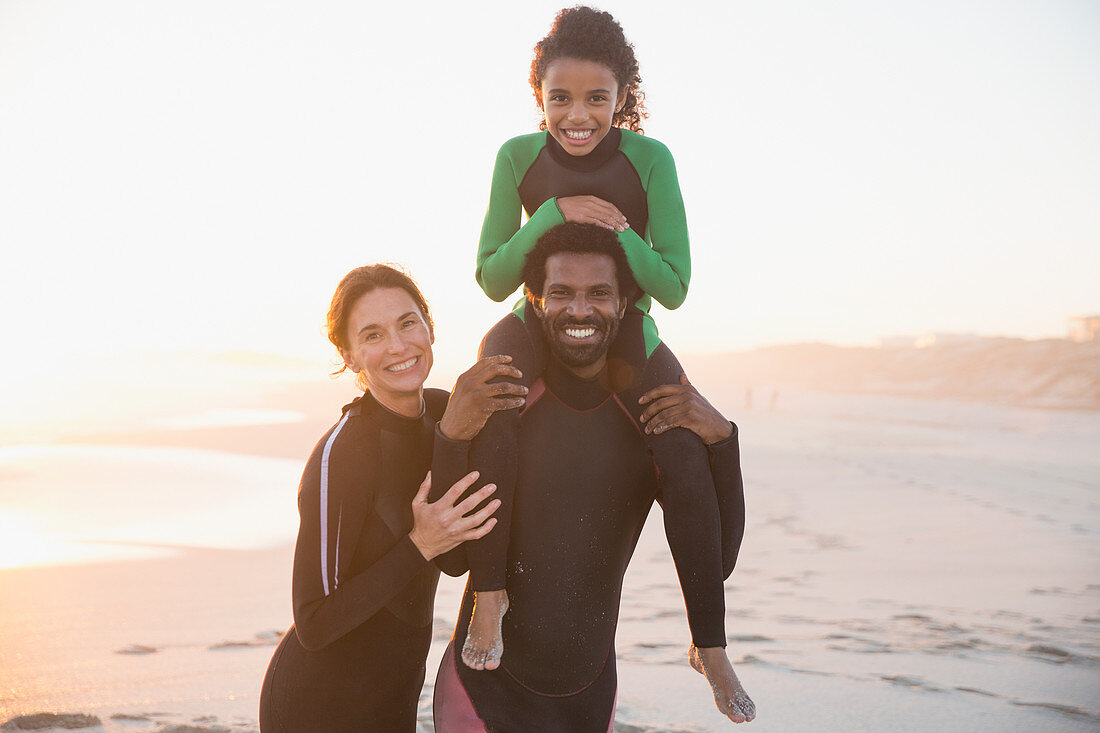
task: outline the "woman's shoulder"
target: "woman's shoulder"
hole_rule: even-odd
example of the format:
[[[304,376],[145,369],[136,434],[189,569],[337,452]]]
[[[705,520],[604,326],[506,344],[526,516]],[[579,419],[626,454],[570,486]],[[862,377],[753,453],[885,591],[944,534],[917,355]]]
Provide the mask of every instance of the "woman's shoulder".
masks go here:
[[[430,418],[434,421],[438,421],[444,414],[450,394],[448,391],[434,388],[426,388],[424,391],[424,398],[427,412]]]

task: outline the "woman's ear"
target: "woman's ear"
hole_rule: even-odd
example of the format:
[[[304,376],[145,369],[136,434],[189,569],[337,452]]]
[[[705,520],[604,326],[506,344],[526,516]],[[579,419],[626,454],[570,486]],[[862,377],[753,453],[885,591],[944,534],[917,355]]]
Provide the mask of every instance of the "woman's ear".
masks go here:
[[[354,362],[354,357],[350,352],[341,348],[338,349],[346,367],[354,373],[358,373],[360,370]]]

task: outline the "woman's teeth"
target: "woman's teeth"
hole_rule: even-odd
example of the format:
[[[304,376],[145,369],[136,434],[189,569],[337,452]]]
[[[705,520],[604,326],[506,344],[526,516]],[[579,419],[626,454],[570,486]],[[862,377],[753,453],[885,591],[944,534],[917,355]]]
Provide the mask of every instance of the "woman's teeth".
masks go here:
[[[419,357],[414,357],[404,362],[386,367],[386,371],[396,372],[403,371],[412,367],[419,361]]]
[[[581,339],[587,338],[592,336],[596,333],[595,328],[589,327],[583,328],[565,328],[565,333],[572,338]]]

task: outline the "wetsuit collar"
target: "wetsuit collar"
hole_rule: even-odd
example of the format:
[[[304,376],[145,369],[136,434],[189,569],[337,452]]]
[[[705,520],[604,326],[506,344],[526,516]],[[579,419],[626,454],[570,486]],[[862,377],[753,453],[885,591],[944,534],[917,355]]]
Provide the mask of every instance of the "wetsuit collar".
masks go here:
[[[597,170],[606,164],[618,151],[621,138],[621,130],[617,128],[612,128],[596,147],[589,153],[583,156],[574,156],[570,154],[547,131],[546,136],[547,140],[546,146],[553,160],[564,167],[576,171],[589,172]]]
[[[422,399],[421,413],[415,417],[404,416],[391,410],[378,402],[368,390],[357,399],[344,406],[343,411],[351,416],[373,416],[385,429],[395,432],[413,431],[423,424],[426,409],[425,403]]]
[[[612,395],[605,387],[606,370],[596,377],[588,380],[582,379],[571,371],[555,357],[550,357],[544,375],[545,386],[563,403],[575,410],[586,411],[600,406]]]

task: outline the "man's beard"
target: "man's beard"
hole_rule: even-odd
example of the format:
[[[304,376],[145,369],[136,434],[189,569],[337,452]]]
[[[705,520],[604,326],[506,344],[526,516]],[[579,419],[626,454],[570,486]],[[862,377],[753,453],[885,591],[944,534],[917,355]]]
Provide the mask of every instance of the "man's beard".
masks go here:
[[[551,351],[566,367],[579,368],[590,366],[606,355],[617,334],[619,326],[619,318],[606,318],[597,313],[583,320],[576,319],[562,313],[552,319],[543,315],[541,319],[542,327]],[[591,327],[596,330],[597,340],[587,343],[578,343],[570,339],[565,333],[565,329],[573,327]]]

